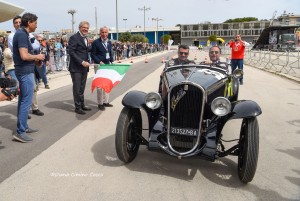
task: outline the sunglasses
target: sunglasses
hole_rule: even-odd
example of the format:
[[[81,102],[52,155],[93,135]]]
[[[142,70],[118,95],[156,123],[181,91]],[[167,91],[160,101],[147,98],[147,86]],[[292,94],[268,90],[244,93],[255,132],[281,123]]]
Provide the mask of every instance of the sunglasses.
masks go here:
[[[186,52],[179,52],[180,55],[188,55],[190,53]]]
[[[210,51],[210,54],[219,54],[219,51]]]
[[[38,40],[38,42],[42,42],[42,40]]]

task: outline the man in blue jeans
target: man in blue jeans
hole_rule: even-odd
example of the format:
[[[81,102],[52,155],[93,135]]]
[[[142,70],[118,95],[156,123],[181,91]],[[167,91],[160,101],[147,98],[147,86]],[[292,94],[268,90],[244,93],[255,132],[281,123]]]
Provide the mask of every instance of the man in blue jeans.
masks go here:
[[[33,139],[26,134],[31,133],[35,133],[39,131],[34,129],[29,128],[27,122],[28,118],[28,114],[32,103],[32,99],[34,90],[34,65],[40,63],[45,59],[45,55],[43,54],[34,55],[33,48],[29,39],[29,33],[34,32],[37,27],[37,21],[38,17],[36,15],[29,13],[25,13],[21,19],[21,28],[17,30],[13,38],[13,58],[15,65],[15,73],[17,78],[19,82],[20,93],[18,101],[17,126],[17,133],[13,134],[13,138],[21,142],[31,142]]]

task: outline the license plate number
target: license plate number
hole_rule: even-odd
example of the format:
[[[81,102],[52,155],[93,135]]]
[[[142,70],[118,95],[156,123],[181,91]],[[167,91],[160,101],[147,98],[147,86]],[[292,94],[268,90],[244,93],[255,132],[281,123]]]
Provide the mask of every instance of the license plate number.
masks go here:
[[[198,132],[198,129],[181,128],[172,127],[171,128],[171,133],[174,134],[189,136],[197,136]]]

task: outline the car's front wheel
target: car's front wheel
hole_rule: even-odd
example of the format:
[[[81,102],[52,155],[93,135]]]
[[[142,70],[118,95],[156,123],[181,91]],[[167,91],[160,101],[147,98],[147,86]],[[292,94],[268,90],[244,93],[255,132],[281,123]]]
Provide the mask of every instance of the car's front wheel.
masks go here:
[[[115,143],[117,155],[120,160],[126,163],[128,163],[135,159],[136,156],[138,152],[140,144],[140,138],[137,136],[142,134],[142,123],[141,114],[139,110],[137,109],[132,109],[125,107],[122,110],[118,120],[115,137]]]
[[[238,158],[238,175],[240,180],[244,183],[246,183],[251,182],[254,177],[256,171],[259,151],[259,129],[258,122],[256,117],[252,118],[247,118],[243,119],[241,127],[239,143],[239,150],[240,150]]]

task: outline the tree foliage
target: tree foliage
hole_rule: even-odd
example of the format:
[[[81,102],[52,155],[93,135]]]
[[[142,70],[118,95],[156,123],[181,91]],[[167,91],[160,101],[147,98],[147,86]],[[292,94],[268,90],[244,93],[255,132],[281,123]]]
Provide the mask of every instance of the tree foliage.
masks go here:
[[[132,36],[130,32],[124,32],[126,33],[121,33],[118,39],[119,41],[124,42],[130,41]]]
[[[215,35],[211,35],[210,37],[209,35],[209,40],[212,42],[216,42],[217,40],[217,36]]]
[[[146,42],[147,43],[148,42],[148,38],[144,37],[144,35],[142,34],[132,34],[132,36],[130,40],[132,42]]]
[[[160,42],[160,43],[167,44],[168,44],[169,39],[171,39],[171,35],[163,35],[162,37],[161,35]]]
[[[230,23],[243,22],[258,21],[258,18],[252,17],[246,17],[242,18],[239,18],[229,19],[224,22],[225,23]]]
[[[124,32],[126,33],[121,33],[118,38],[119,41],[124,42],[130,41],[131,42],[146,42],[146,43],[148,42],[148,38],[144,37],[144,35],[142,34],[132,34],[129,32]]]

